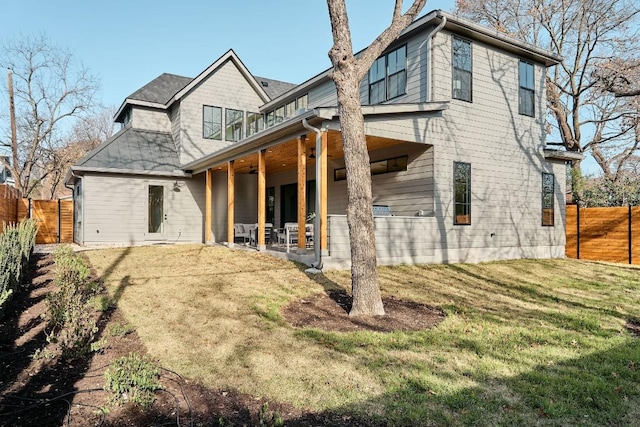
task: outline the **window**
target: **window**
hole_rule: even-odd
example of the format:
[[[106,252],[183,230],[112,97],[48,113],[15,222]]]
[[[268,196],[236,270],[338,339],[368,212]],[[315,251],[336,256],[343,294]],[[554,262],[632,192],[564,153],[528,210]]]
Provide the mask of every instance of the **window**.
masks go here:
[[[371,175],[375,175],[401,171],[407,171],[408,156],[404,156],[401,156],[373,162],[370,163],[370,169]],[[346,180],[346,168],[339,168],[334,170],[334,181]]]
[[[534,84],[534,68],[533,64],[526,61],[520,60],[519,65],[519,114],[535,117],[534,100],[535,87]]]
[[[406,46],[403,46],[381,57],[376,60],[369,71],[369,104],[375,104],[398,97],[406,93]]]
[[[297,99],[296,104],[298,110],[302,109],[306,110],[308,107],[308,94],[305,94],[303,95]]]
[[[264,127],[264,120],[262,114],[258,113],[247,113],[247,119],[246,136],[248,137],[261,131]]]
[[[550,173],[546,173],[542,172],[542,226],[554,226],[554,174]]]
[[[239,110],[231,109],[226,109],[226,121],[225,136],[225,140],[230,141],[238,141],[242,139],[243,127],[244,112]]]
[[[283,122],[285,118],[285,108],[283,105],[275,110],[275,124],[277,124]]]
[[[471,220],[470,210],[471,206],[471,165],[468,163],[454,162],[454,195],[455,199],[454,206],[454,225],[471,225]]]
[[[266,126],[269,127],[274,126],[275,122],[275,111],[272,110],[266,114]]]
[[[452,81],[453,83],[452,98],[472,102],[472,49],[470,41],[453,36],[453,72]]]
[[[293,101],[285,105],[285,118],[291,118],[295,116],[296,106],[294,105],[296,105],[295,101]]]
[[[203,138],[207,139],[211,139],[222,140],[222,110],[220,107],[204,106],[203,109]]]

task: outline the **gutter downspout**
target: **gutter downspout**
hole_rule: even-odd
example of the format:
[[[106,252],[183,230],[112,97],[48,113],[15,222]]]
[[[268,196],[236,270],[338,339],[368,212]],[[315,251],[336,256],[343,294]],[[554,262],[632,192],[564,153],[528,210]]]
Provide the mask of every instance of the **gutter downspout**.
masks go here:
[[[77,243],[75,234],[77,218],[76,219],[75,198],[75,186],[69,187],[65,182],[64,187],[72,191],[73,209],[73,239],[74,243]],[[82,183],[83,179],[83,175],[76,175],[72,169],[69,169],[71,176],[78,179]],[[84,216],[84,206],[82,209],[81,215]],[[83,218],[81,218],[81,224],[84,224]],[[85,194],[83,189],[81,197]],[[81,184],[81,188],[84,186]]]
[[[442,16],[442,20],[440,24],[436,27],[428,37],[427,42],[427,78],[428,88],[426,96],[427,97],[426,102],[432,101],[433,97],[433,89],[434,83],[432,78],[433,72],[433,62],[432,41],[439,31],[442,30],[447,22],[446,16]]]
[[[303,127],[310,131],[315,132],[316,136],[316,149],[315,147],[317,161],[316,162],[316,215],[314,221],[314,243],[315,261],[312,265],[311,269],[306,270],[306,272],[313,273],[318,273],[323,269],[321,250],[321,235],[320,231],[321,223],[321,215],[319,215],[321,203],[321,197],[320,193],[321,189],[320,185],[322,172],[320,159],[322,154],[321,130],[310,125],[309,125],[305,117],[302,121]]]

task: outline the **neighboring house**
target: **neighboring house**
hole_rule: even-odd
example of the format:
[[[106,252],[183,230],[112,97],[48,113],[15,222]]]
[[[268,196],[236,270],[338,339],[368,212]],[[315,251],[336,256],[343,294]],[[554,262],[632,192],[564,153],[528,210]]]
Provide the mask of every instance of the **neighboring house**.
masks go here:
[[[563,257],[565,252],[565,163],[573,158],[570,153],[545,150],[545,70],[560,60],[554,54],[441,11],[434,11],[414,21],[376,62],[360,86],[371,165],[374,205],[381,205],[375,218],[378,264],[464,262],[526,257]],[[126,98],[115,118],[124,128],[72,167],[66,183],[73,183],[76,206],[76,242],[84,244],[183,242],[233,242],[233,223],[257,224],[257,249],[268,249],[267,223],[279,228],[290,221],[302,225],[309,214],[315,213],[319,223],[313,237],[326,266],[348,266],[349,260],[346,177],[335,88],[326,71],[297,86],[252,76],[233,51],[229,51],[194,79],[164,74]]]
[[[15,185],[15,181],[11,174],[10,170],[5,167],[4,163],[0,162],[0,184],[5,184],[14,187]],[[8,156],[2,156],[4,161],[10,164],[10,157]]]

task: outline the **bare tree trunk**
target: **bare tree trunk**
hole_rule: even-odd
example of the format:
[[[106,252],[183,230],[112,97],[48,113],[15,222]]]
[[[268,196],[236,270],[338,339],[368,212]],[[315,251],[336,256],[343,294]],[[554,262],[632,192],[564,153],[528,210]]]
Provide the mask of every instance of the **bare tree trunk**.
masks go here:
[[[380,34],[359,58],[354,57],[345,0],[328,0],[328,5],[334,43],[329,53],[333,66],[331,77],[336,84],[338,104],[347,177],[347,190],[348,196],[347,217],[350,243],[353,304],[349,316],[368,315],[385,315],[378,280],[375,236],[373,219],[370,162],[366,141],[360,97],[360,83],[377,57],[388,47],[413,20],[424,6],[427,0],[415,0],[406,13],[402,14],[402,0],[396,0],[391,25]]]

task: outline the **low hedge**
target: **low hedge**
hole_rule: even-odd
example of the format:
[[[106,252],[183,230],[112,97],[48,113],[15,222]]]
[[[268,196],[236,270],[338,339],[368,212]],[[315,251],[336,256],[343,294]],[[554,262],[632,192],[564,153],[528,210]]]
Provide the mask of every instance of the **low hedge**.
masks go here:
[[[29,262],[30,257],[33,252],[38,226],[36,222],[32,219],[26,219],[17,224],[13,224],[5,225],[4,231],[0,235],[0,317],[2,314],[2,309],[20,284],[21,284]]]

